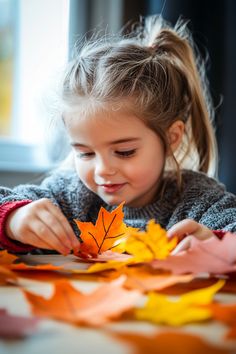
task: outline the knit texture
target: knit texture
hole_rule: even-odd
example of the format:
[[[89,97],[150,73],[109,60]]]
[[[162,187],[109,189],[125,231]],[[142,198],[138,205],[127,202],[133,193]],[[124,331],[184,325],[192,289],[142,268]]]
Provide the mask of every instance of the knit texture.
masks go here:
[[[186,170],[182,172],[183,186],[182,192],[178,193],[177,182],[172,180],[167,180],[166,187],[164,195],[153,203],[140,208],[132,208],[125,205],[123,209],[125,215],[124,221],[127,225],[144,229],[149,220],[153,219],[167,230],[176,223],[184,219],[189,218],[194,220],[206,226],[211,230],[236,231],[236,196],[226,191],[223,185],[201,173]],[[21,185],[12,189],[6,188],[0,188],[0,204],[16,201],[29,200],[33,201],[42,198],[47,198],[60,208],[71,224],[76,234],[79,236],[78,230],[73,219],[78,219],[82,221],[90,221],[95,222],[101,206],[110,211],[115,208],[108,205],[95,194],[86,188],[80,180],[74,171],[55,171],[52,175],[48,176],[39,186],[33,185]]]
[[[8,237],[7,236],[5,232],[5,224],[9,214],[16,209],[25,205],[29,204],[31,201],[29,200],[26,200],[22,201],[8,202],[1,205],[0,206],[0,246],[3,248],[13,252],[27,252],[31,251],[35,248],[34,247],[20,243],[20,242],[12,240]]]

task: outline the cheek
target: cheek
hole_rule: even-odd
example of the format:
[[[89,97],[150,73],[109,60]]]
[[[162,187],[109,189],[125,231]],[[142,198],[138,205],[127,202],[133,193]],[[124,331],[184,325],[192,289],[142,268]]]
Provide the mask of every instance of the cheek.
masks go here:
[[[149,181],[153,183],[154,182],[158,180],[161,175],[163,171],[164,165],[164,159],[162,158],[158,159],[158,161],[156,157],[152,159],[144,159],[138,163],[133,165],[130,165],[126,170],[126,175],[136,183],[141,186],[142,185],[146,185]]]
[[[86,181],[90,179],[91,177],[91,169],[89,165],[84,163],[77,160],[76,159],[75,165],[76,171],[79,177],[82,181]]]

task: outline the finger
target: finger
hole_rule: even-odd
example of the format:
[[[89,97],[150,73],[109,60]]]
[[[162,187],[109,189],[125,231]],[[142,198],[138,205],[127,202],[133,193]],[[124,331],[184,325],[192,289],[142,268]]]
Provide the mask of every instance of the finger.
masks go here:
[[[58,207],[54,205],[49,201],[48,205],[47,206],[47,212],[51,214],[55,217],[63,230],[63,234],[66,235],[67,238],[70,243],[71,248],[73,249],[77,249],[80,245],[80,243],[73,230],[70,224],[63,213],[61,211]]]
[[[49,228],[52,234],[53,233],[55,235],[61,244],[63,244],[66,248],[71,249],[72,249],[72,246],[70,241],[67,236],[64,229],[61,224],[53,214],[47,211],[47,209],[39,209],[37,213],[37,216],[41,222]]]
[[[46,249],[50,250],[54,249],[53,247],[44,240],[41,240],[36,234],[31,231],[27,231],[24,235],[27,240],[27,244],[28,244],[41,249]]]
[[[63,244],[54,233],[48,226],[48,225],[43,222],[39,219],[38,219],[31,223],[31,226],[30,231],[34,233],[39,239],[41,242],[45,242],[45,244],[49,245],[51,249],[57,250],[61,254],[65,255],[69,254],[71,248]]]
[[[168,237],[172,238],[173,236],[178,237],[178,239],[181,239],[189,234],[195,234],[199,227],[199,224],[193,220],[189,219],[185,219],[177,223],[170,228],[167,232]]]
[[[175,255],[181,252],[190,248],[192,242],[193,236],[188,236],[185,238],[180,242],[179,243],[171,253],[171,255]]]

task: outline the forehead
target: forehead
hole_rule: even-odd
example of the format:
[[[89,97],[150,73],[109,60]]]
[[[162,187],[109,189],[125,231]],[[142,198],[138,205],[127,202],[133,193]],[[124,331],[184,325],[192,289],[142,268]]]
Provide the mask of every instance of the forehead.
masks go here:
[[[95,111],[88,110],[87,112],[83,112],[79,109],[66,115],[65,123],[72,141],[84,143],[94,140],[92,141],[102,142],[123,139],[127,137],[132,138],[141,138],[152,135],[156,135],[151,129],[146,126],[145,122],[139,119],[132,108],[118,104],[104,107],[97,108]]]
[[[112,103],[100,104],[94,105],[91,101],[91,105],[88,104],[79,106],[65,112],[63,117],[66,125],[68,128],[73,127],[75,130],[76,126],[80,127],[80,128],[88,126],[90,130],[94,127],[98,128],[104,126],[108,128],[111,127],[123,126],[127,128],[130,126],[145,126],[144,121],[138,117],[132,104],[128,104],[125,102],[118,102]]]

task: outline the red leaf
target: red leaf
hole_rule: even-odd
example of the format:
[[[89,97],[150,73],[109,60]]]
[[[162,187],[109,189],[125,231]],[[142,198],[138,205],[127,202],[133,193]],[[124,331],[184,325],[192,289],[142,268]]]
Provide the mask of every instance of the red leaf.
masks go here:
[[[24,337],[35,332],[36,330],[39,319],[36,318],[12,315],[8,314],[6,310],[4,309],[0,309],[0,337],[5,338],[19,338]]]

